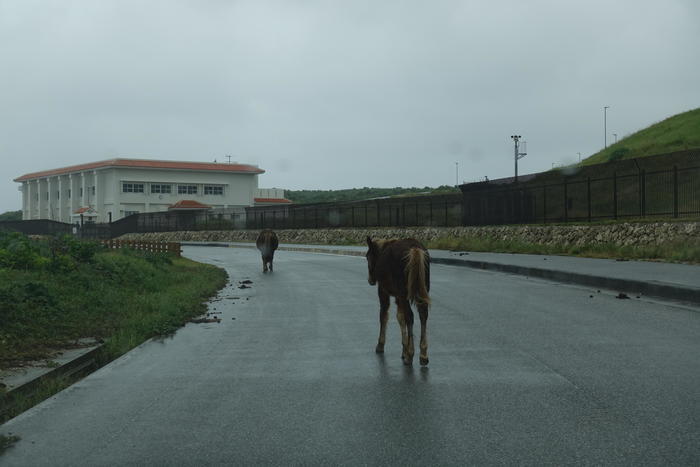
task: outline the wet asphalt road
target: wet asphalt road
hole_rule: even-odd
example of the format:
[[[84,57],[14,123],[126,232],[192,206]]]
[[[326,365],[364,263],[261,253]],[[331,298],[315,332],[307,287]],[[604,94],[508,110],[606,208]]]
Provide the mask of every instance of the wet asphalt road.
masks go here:
[[[698,465],[700,461],[700,315],[697,310],[656,302],[614,299],[614,294],[503,274],[449,266],[433,265],[428,368],[402,366],[399,333],[392,305],[385,356],[374,354],[378,328],[376,289],[367,286],[364,258],[285,252],[277,252],[274,274],[262,275],[258,252],[247,249],[188,247],[185,255],[227,268],[232,282],[210,307],[222,317],[222,323],[189,324],[170,338],[145,344],[49,400],[0,427],[0,433],[14,432],[23,439],[0,457],[0,465],[474,465],[616,465]],[[248,278],[254,282],[249,289],[236,289],[237,281]]]

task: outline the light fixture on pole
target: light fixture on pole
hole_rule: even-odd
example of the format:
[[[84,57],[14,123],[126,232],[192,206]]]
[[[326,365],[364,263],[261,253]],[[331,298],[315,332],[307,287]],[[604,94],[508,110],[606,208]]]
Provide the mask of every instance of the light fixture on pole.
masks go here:
[[[519,141],[522,136],[520,135],[511,135],[511,137],[514,141],[514,155],[515,175],[514,180],[517,184],[518,178],[518,160],[524,157],[528,153],[524,152],[519,152]],[[524,146],[527,143],[523,141]]]
[[[607,148],[607,109],[611,107],[609,106],[604,106],[604,147]]]

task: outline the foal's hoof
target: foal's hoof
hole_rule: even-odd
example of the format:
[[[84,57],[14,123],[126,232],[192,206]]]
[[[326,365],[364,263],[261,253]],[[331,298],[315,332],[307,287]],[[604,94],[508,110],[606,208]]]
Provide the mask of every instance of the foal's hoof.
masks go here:
[[[375,353],[384,353],[384,345],[382,344],[377,344],[376,348],[375,349]]]
[[[420,364],[421,366],[425,366],[428,365],[429,361],[430,360],[426,357],[420,357]]]
[[[402,357],[403,364],[407,366],[413,365],[412,364],[412,359],[409,359]]]

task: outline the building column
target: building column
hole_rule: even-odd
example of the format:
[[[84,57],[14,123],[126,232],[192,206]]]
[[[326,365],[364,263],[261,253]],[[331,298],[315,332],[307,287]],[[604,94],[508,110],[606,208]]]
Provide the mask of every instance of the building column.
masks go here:
[[[93,171],[93,184],[95,191],[94,197],[95,209],[97,211],[98,217],[96,218],[96,222],[104,222],[105,217],[104,215],[103,208],[100,207],[100,202],[101,200],[99,195],[100,191],[99,192],[98,175],[98,171]]]
[[[78,180],[76,176],[72,173],[68,175],[69,181],[69,186],[71,191],[71,195],[69,204],[70,208],[70,212],[68,217],[69,221],[67,222],[72,222],[73,218],[72,219],[72,214],[74,214],[78,207],[77,205],[79,194],[78,184]]]
[[[81,172],[80,177],[81,175],[81,194],[82,192],[81,201],[81,206],[79,207],[85,207],[89,206],[89,195],[87,191],[86,181],[86,177],[84,172]]]
[[[63,187],[62,178],[60,175],[57,177],[58,185],[58,195],[57,199],[58,203],[58,221],[64,222],[63,215],[63,206],[65,199],[65,193],[63,193]]]
[[[45,206],[44,194],[42,191],[42,186],[41,179],[36,179],[37,189],[37,201],[38,199],[37,206],[38,210],[37,219],[42,219],[44,215],[44,204]]]

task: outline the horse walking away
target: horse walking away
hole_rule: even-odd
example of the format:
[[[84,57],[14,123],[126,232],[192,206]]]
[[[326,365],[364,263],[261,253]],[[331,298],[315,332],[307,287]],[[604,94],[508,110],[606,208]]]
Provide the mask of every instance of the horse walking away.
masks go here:
[[[261,253],[263,265],[263,273],[268,271],[273,272],[273,259],[275,250],[278,248],[278,238],[274,231],[267,229],[261,231],[256,240],[256,246]]]
[[[378,293],[380,305],[380,330],[376,353],[383,353],[384,349],[386,328],[391,297],[393,296],[397,305],[397,317],[402,337],[402,359],[405,365],[412,364],[414,353],[413,329],[414,317],[410,304],[416,304],[421,324],[420,351],[420,365],[427,365],[429,361],[427,351],[428,347],[426,327],[430,302],[429,292],[430,286],[430,257],[426,249],[418,240],[410,239],[372,240],[368,235],[367,240],[368,250],[366,256],[368,264],[368,281],[370,285],[378,285]]]

